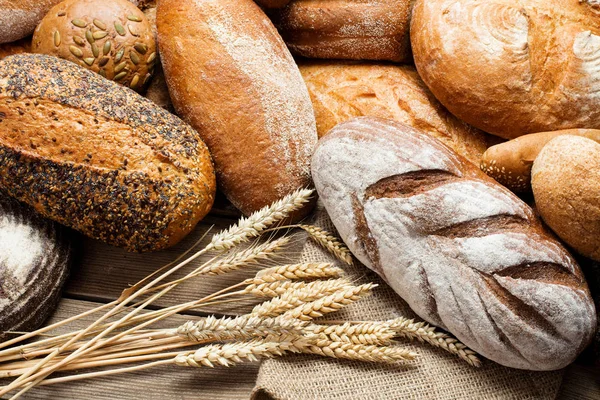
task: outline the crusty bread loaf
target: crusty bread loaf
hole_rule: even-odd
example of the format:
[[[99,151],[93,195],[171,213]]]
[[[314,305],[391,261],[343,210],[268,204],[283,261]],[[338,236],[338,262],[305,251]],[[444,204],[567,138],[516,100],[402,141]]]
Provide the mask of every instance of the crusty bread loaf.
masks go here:
[[[30,35],[34,30],[36,26],[48,11],[52,7],[63,0],[0,0],[0,43],[5,43],[12,42]]]
[[[173,245],[189,232],[210,209],[215,193],[215,177],[208,150],[196,132],[189,126],[143,97],[71,62],[45,55],[24,54],[11,56],[0,61],[0,186],[12,196],[32,206],[43,215],[100,240],[135,251],[157,250]]]
[[[412,61],[409,37],[409,23],[412,5],[412,0],[295,0],[286,7],[273,14],[273,18],[286,43],[294,54],[312,58],[366,60],[383,60],[399,62]]]
[[[577,264],[561,244],[545,232],[529,206],[437,140],[406,125],[387,120],[363,117],[340,124],[321,140],[312,159],[312,172],[317,191],[341,236],[357,258],[368,267],[379,273],[420,317],[453,333],[461,341],[484,356],[506,366],[534,370],[554,370],[568,365],[590,341],[596,326],[596,313],[585,280]]]
[[[51,55],[66,59],[137,91],[142,91],[149,81],[153,73],[157,55],[155,37],[149,22],[141,11],[127,0],[107,0],[100,2],[93,0],[65,0],[51,9],[36,28],[33,36],[32,52]]]
[[[586,137],[600,143],[600,130],[590,129],[571,129],[548,132],[543,132],[526,135],[520,137],[488,148],[481,159],[481,169],[500,183],[515,192],[526,192],[531,190],[531,169],[534,161],[541,150],[549,141],[558,136],[565,135],[573,135]]]
[[[516,2],[512,0],[485,1],[473,0],[417,0],[413,11],[411,31],[411,40],[415,64],[422,78],[437,98],[454,114],[468,123],[485,131],[509,139],[530,133],[577,128],[600,128],[600,51],[600,9],[598,0],[523,0]]]
[[[176,111],[198,131],[206,142],[214,158],[220,188],[232,203],[246,215],[272,202],[297,189],[311,184],[309,163],[317,138],[313,111],[308,93],[294,60],[269,19],[252,0],[161,0],[158,5],[157,22],[161,59],[169,91]]]
[[[600,262],[600,144],[588,138],[569,135],[564,135],[552,139],[540,152],[533,164],[531,181],[537,210],[549,227],[563,240],[583,255]]]
[[[71,260],[71,244],[63,227],[41,217],[30,207],[21,204],[0,192],[0,277],[0,340],[4,338],[6,331],[34,330],[46,319],[55,308],[60,297],[62,287],[67,277]]]
[[[414,67],[364,63],[360,64],[339,62],[320,62],[318,63],[300,63],[300,70],[304,78],[312,100],[316,118],[318,135],[322,137],[337,124],[357,116],[372,116],[391,119],[408,124],[427,133],[440,140],[463,156],[478,165],[487,146],[487,141],[490,136],[474,128],[459,120],[447,111],[434,97],[419,77]]]

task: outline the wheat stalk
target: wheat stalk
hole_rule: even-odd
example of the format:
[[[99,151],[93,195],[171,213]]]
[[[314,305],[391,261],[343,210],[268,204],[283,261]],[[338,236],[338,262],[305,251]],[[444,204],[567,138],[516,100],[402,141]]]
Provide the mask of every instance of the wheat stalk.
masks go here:
[[[322,356],[345,359],[363,361],[385,363],[395,363],[404,360],[413,360],[418,354],[409,350],[396,346],[385,346],[358,344],[343,342],[339,342],[331,341],[327,339],[319,340],[314,344],[309,344],[303,352]]]
[[[422,342],[426,342],[435,347],[441,348],[451,353],[456,355],[471,365],[477,367],[481,366],[481,362],[474,352],[465,345],[454,338],[442,332],[435,331],[435,328],[430,326],[424,322],[414,322],[414,320],[401,317],[386,322],[390,329],[395,332],[397,336],[404,337],[410,339],[416,339]]]
[[[315,301],[301,305],[284,313],[283,315],[290,318],[305,320],[310,320],[321,317],[324,314],[334,312],[370,294],[372,289],[378,285],[368,283],[362,285],[345,288],[334,294],[323,297]]]
[[[252,310],[252,314],[256,316],[267,317],[271,317],[279,315],[287,311],[304,304],[338,292],[340,290],[351,286],[348,280],[342,278],[331,280],[321,281],[321,280],[308,283],[304,288],[286,291],[282,295],[271,300],[258,305]]]
[[[303,263],[299,264],[295,264],[273,267],[265,269],[256,274],[255,278],[245,281],[246,284],[259,284],[273,282],[283,280],[297,280],[320,279],[337,278],[343,276],[344,274],[343,270],[330,263]]]
[[[227,250],[242,242],[259,235],[270,226],[288,217],[290,213],[299,209],[309,201],[314,190],[304,189],[298,189],[280,200],[255,212],[246,218],[241,218],[238,223],[226,230],[213,236],[213,237],[207,248],[218,250]]]
[[[336,342],[344,342],[356,344],[377,345],[387,345],[391,344],[396,334],[386,323],[378,322],[372,322],[353,324],[348,322],[341,325],[321,325],[311,324],[304,328],[304,330],[310,332],[318,337],[327,339]]]
[[[302,224],[297,226],[308,233],[310,237],[316,241],[320,245],[332,254],[338,259],[349,265],[353,264],[352,254],[345,244],[339,241],[338,238],[327,231],[314,225],[304,225]]]

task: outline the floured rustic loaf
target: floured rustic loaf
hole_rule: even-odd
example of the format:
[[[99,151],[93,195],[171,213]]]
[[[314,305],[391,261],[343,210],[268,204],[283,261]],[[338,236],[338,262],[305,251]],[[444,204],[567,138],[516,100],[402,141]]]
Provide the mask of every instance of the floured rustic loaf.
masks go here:
[[[406,125],[387,120],[364,117],[341,124],[320,141],[312,160],[312,169],[315,186],[342,238],[360,261],[381,275],[422,318],[453,333],[461,341],[484,356],[506,366],[532,370],[552,370],[561,368],[572,362],[589,342],[595,330],[596,316],[593,302],[579,267],[566,250],[544,230],[529,206],[437,140]]]
[[[317,141],[316,126],[311,102],[297,65],[270,20],[252,0],[162,0],[158,3],[157,22],[160,55],[166,80],[175,110],[196,129],[208,145],[215,162],[219,186],[227,197],[242,213],[247,215],[302,187],[312,185],[310,177],[310,158]]]
[[[400,66],[388,64],[325,61],[321,62],[301,63],[299,66],[313,103],[319,137],[323,136],[337,124],[358,116],[371,116],[396,120],[428,133],[474,163],[479,164],[491,136],[468,125],[451,114],[439,103],[421,80],[413,66]]]
[[[0,340],[4,338],[4,331],[31,330],[37,328],[50,314],[55,308],[60,297],[61,290],[68,273],[71,256],[71,246],[63,228],[56,224],[40,216],[33,210],[0,192]]]
[[[286,43],[294,54],[311,58],[365,60],[382,60],[400,62],[412,61],[409,37],[409,23],[413,1],[409,0],[294,0],[286,7],[273,13],[273,18]]]
[[[211,208],[216,186],[214,172],[209,152],[197,133],[181,120],[134,92],[66,60],[44,55],[23,54],[11,56],[0,61],[0,186],[10,195],[32,206],[43,215],[75,229],[91,237],[134,251],[158,250],[174,244],[184,237]]]

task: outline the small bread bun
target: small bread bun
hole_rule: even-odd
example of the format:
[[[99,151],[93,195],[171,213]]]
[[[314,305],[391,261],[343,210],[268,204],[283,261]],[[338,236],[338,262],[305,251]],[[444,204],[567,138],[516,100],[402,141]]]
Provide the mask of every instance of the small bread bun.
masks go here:
[[[553,231],[564,241],[584,256],[600,261],[600,144],[588,138],[569,135],[564,135],[552,139],[540,152],[533,164],[532,173],[532,187],[537,208],[542,218]]]
[[[531,169],[534,161],[543,147],[550,141],[558,136],[565,135],[570,135],[586,137],[600,143],[600,130],[590,129],[570,129],[550,132],[543,132],[526,135],[491,147],[484,153],[481,162],[481,169],[494,179],[514,192],[527,192],[531,190]]]
[[[126,0],[107,0],[100,2],[93,0],[67,0],[52,8],[39,24],[34,33],[32,45],[32,52],[51,55],[66,59],[100,74],[106,78],[138,91],[143,89],[152,75],[156,61],[156,42],[150,24],[142,11]]]

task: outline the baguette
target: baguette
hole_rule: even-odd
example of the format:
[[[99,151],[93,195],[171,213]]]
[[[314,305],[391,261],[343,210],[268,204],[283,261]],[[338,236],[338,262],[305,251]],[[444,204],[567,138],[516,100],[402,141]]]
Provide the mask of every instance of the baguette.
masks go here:
[[[23,54],[8,57],[0,61],[0,185],[8,194],[29,205],[44,216],[71,227],[89,236],[132,251],[149,251],[169,247],[184,237],[211,208],[215,192],[215,177],[208,150],[196,132],[185,123],[134,92],[66,60],[44,55]]]
[[[531,370],[556,370],[570,364],[590,341],[596,327],[596,315],[592,299],[580,268],[564,247],[544,230],[529,206],[483,173],[478,168],[433,138],[410,127],[393,121],[364,117],[340,124],[320,141],[312,160],[313,177],[317,191],[341,236],[357,258],[368,267],[380,274],[420,317],[451,332],[466,345],[484,356],[505,366]]]
[[[316,127],[309,95],[294,60],[269,19],[252,0],[163,0],[158,3],[157,20],[159,46],[163,68],[171,99],[176,111],[198,131],[207,144],[214,158],[220,188],[227,197],[243,214],[247,215],[275,201],[299,188],[311,185],[309,161],[317,140]]]

